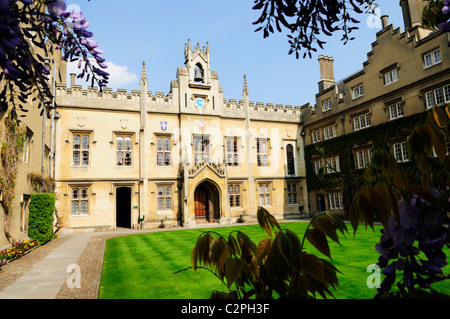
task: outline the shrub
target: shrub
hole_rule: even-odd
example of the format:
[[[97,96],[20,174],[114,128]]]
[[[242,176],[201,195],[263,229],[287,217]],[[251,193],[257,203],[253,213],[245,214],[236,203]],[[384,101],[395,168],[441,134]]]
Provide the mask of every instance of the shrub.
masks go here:
[[[39,241],[42,245],[50,240],[52,236],[53,220],[53,215],[55,204],[55,195],[47,193],[41,193],[39,194],[32,194],[31,196],[29,208],[29,221],[28,236],[33,239]]]

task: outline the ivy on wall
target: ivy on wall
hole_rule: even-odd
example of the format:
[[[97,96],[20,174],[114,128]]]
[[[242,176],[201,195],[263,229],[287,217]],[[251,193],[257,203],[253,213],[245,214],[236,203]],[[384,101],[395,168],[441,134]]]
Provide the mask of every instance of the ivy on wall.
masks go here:
[[[17,174],[17,165],[19,160],[19,156],[22,152],[25,138],[25,129],[19,126],[17,115],[13,109],[4,119],[3,123],[4,125],[4,135],[3,137],[4,141],[1,145],[1,152],[0,187],[3,199],[2,203],[4,210],[5,217],[4,218],[4,230],[6,238],[12,243],[14,240],[11,236],[9,230],[9,217],[11,213],[12,206],[12,202],[14,198],[14,192]]]
[[[309,145],[305,147],[305,161],[308,191],[317,191],[338,188],[343,189],[343,198],[344,208],[348,211],[354,195],[363,183],[363,179],[364,169],[358,169],[355,165],[354,147],[363,146],[369,144],[373,146],[373,149],[381,148],[390,151],[390,142],[397,139],[403,139],[409,136],[412,130],[417,123],[426,123],[428,111],[417,114],[387,122],[317,143]],[[315,174],[312,158],[317,157],[323,157],[322,155],[328,156],[335,155],[339,155],[340,163],[340,172],[328,174]],[[416,165],[410,162],[398,164],[404,170],[409,181],[413,183],[421,181],[421,174]]]

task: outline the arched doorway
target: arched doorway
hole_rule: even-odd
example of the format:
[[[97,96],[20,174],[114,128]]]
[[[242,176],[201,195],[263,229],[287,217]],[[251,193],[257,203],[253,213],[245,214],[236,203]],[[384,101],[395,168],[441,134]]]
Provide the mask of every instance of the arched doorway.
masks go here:
[[[116,226],[118,227],[131,228],[131,187],[118,187],[116,190]]]
[[[195,191],[194,195],[194,199],[195,219],[199,221],[203,220],[207,221],[220,220],[220,195],[217,186],[212,183],[213,182],[205,181],[198,185]]]

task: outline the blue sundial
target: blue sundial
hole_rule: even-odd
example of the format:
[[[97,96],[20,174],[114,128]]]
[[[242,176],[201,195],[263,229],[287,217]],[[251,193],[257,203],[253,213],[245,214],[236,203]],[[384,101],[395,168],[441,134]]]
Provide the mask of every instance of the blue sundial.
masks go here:
[[[202,98],[196,98],[195,101],[195,106],[199,108],[203,108],[205,105],[205,100]]]

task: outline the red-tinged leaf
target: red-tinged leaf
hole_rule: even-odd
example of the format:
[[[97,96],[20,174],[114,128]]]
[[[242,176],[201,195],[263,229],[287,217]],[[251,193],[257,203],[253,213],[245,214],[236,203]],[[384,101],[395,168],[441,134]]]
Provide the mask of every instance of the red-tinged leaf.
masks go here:
[[[339,239],[337,234],[336,232],[336,228],[333,224],[330,218],[330,215],[326,214],[324,214],[314,219],[312,223],[313,227],[318,229],[322,231],[325,235],[329,237],[334,241],[340,245]]]
[[[374,205],[377,205],[377,203],[371,203],[371,198],[370,194],[372,189],[374,189],[370,186],[364,186],[360,189],[359,194],[360,194],[359,199],[358,208],[359,206],[359,214],[364,223],[364,224],[370,226],[373,230],[373,226],[375,219],[376,213],[376,209]]]
[[[442,108],[438,107],[434,107],[432,110],[433,115],[436,123],[440,128],[444,128],[447,126],[448,118],[447,114],[446,113]]]
[[[324,233],[318,229],[312,228],[314,229],[309,229],[305,234],[306,237],[311,244],[322,253],[331,259],[331,256],[329,247],[328,242]]]
[[[259,264],[260,261],[265,258],[270,251],[271,247],[271,242],[269,238],[263,238],[259,243],[256,252],[257,263]]]
[[[225,275],[227,279],[227,285],[229,289],[233,283],[235,283],[239,276],[241,271],[242,265],[242,263],[240,259],[234,258],[230,258],[226,260],[225,265]]]
[[[323,269],[323,265],[320,259],[316,256],[312,254],[304,253],[302,255],[302,271],[303,273],[312,277],[316,280],[322,283],[326,283],[324,270]]]
[[[349,215],[350,220],[352,227],[354,231],[354,237],[355,235],[357,230],[360,222],[359,209],[359,193],[357,193],[354,197],[352,202],[350,206]]]

